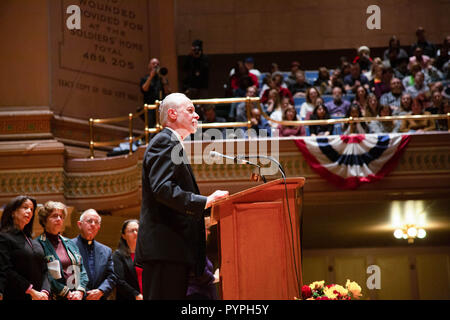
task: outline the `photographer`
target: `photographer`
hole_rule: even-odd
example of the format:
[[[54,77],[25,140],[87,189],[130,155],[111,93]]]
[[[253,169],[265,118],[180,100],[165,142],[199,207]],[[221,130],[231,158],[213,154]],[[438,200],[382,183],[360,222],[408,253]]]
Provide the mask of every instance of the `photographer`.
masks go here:
[[[156,58],[152,58],[150,61],[148,66],[149,74],[141,79],[140,85],[143,96],[144,104],[154,104],[156,100],[162,101],[166,95],[170,93],[169,83],[167,77],[168,72],[167,68],[160,68],[160,61]],[[154,127],[156,123],[155,118],[155,110],[149,110],[148,117],[149,124],[148,124],[150,128]],[[143,120],[145,119],[144,115],[140,116]],[[142,105],[138,110],[138,112],[142,109]]]
[[[187,57],[183,66],[184,79],[183,84],[183,89],[186,95],[192,99],[201,98],[207,98],[207,93],[209,77],[209,69],[208,60],[207,56],[203,54],[203,42],[200,40],[194,40],[192,43],[191,51],[188,57]]]

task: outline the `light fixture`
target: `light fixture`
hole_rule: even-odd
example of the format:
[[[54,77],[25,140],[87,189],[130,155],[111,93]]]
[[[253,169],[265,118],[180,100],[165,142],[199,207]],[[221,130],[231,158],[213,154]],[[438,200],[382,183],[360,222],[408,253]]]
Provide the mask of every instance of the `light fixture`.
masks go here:
[[[424,211],[423,204],[421,201],[406,201],[402,207],[398,202],[394,202],[391,209],[391,224],[394,229],[394,237],[397,239],[403,239],[407,240],[409,244],[412,244],[416,238],[422,239],[426,237],[425,224],[426,226],[426,215]]]

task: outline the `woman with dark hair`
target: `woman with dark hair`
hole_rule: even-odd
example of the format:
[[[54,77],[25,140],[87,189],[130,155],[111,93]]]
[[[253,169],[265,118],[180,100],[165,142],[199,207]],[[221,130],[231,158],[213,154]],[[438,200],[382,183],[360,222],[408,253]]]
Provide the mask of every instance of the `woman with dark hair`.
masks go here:
[[[325,124],[323,125],[310,125],[309,128],[311,137],[312,136],[325,135],[325,136],[330,135],[333,133],[334,124]],[[325,120],[330,119],[329,111],[328,110],[326,106],[322,102],[321,104],[317,104],[310,118],[310,120]]]
[[[22,195],[11,200],[6,206],[3,212],[0,225],[0,300],[49,300],[50,284],[48,278],[47,267],[43,250],[39,243],[31,238],[35,211],[37,204],[35,199],[31,197]]]
[[[364,122],[353,122],[351,123],[345,123],[343,127],[343,134],[360,134],[369,133],[369,129],[366,123]],[[354,104],[352,104],[349,109],[346,115],[346,118],[357,118],[362,117],[362,114],[360,109],[358,105]]]
[[[142,289],[142,268],[134,266],[134,261],[136,244],[139,226],[139,221],[134,219],[124,221],[122,226],[121,235],[117,249],[113,254],[114,271],[117,277],[116,294],[116,300],[143,300]]]

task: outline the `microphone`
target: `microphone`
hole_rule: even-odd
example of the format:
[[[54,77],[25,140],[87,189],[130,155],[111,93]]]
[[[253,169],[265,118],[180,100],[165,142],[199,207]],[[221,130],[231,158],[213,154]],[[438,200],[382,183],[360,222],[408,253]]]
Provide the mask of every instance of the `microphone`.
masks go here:
[[[258,173],[257,174],[253,173],[251,179],[251,180],[255,181],[259,180],[254,176],[256,175],[262,179],[265,184],[266,180],[264,176],[260,174],[261,168],[258,164],[256,164],[251,162],[239,156],[231,156],[225,155],[215,151],[210,151],[210,156],[213,157],[219,157],[232,160],[234,164],[245,164],[253,166],[257,168],[258,169]]]
[[[278,166],[279,170],[282,175],[284,179],[286,179],[286,175],[284,170],[281,164],[274,158],[270,156],[262,155],[250,155],[246,156],[238,155],[235,157],[239,160],[249,159],[254,158],[264,158],[269,160],[273,162]]]
[[[234,164],[241,164],[246,162],[240,161],[236,158],[238,157],[236,157],[225,155],[215,151],[210,151],[210,156],[213,157],[219,157],[232,160]]]

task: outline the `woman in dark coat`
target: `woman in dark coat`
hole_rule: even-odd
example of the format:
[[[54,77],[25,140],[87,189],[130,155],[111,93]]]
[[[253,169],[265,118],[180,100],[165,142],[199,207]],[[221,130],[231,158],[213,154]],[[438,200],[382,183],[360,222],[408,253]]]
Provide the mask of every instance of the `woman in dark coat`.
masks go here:
[[[127,220],[122,224],[121,237],[119,241],[118,248],[113,254],[114,271],[117,277],[116,296],[116,300],[143,300],[142,291],[142,269],[134,265],[134,257],[139,226],[138,220],[130,219],[132,220]]]
[[[48,278],[47,267],[44,255],[44,251],[39,243],[31,238],[35,211],[37,203],[34,198],[27,196],[18,196],[10,201],[6,206],[1,219],[0,228],[0,299],[7,300],[49,300],[50,284]]]

